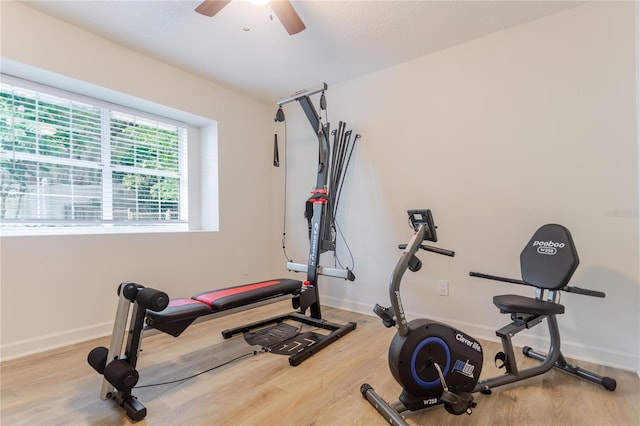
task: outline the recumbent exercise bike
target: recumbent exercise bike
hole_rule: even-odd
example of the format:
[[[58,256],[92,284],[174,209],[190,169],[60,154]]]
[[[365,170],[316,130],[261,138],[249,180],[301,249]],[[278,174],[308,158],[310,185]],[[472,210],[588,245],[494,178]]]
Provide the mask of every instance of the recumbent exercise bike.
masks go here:
[[[490,394],[492,388],[523,380],[545,373],[554,367],[602,386],[609,391],[615,391],[616,382],[613,378],[603,377],[568,363],[560,351],[560,338],[556,315],[564,313],[564,306],[558,303],[558,290],[598,297],[606,297],[602,292],[566,286],[580,262],[569,230],[561,225],[548,224],[538,228],[520,255],[522,280],[513,279],[472,272],[471,276],[536,287],[535,298],[509,294],[494,296],[493,301],[500,311],[511,315],[511,323],[496,331],[504,349],[495,356],[496,365],[505,369],[505,374],[479,381],[483,360],[481,344],[462,331],[442,323],[426,319],[417,319],[407,322],[400,294],[400,282],[406,270],[417,272],[423,264],[415,255],[419,249],[452,257],[456,254],[452,251],[426,245],[422,241],[437,242],[436,228],[430,210],[408,210],[409,219],[414,232],[408,244],[398,246],[404,250],[392,274],[389,291],[391,306],[386,308],[376,304],[374,311],[382,320],[386,327],[396,326],[398,331],[390,344],[388,362],[392,375],[403,388],[398,401],[390,404],[380,397],[368,383],[363,384],[360,389],[362,394],[391,425],[407,425],[401,413],[442,405],[451,414],[471,414],[476,405],[472,394],[476,392]],[[538,365],[522,370],[518,369],[511,339],[516,334],[540,323],[547,320],[550,337],[549,353],[543,354],[525,346],[522,352],[526,356],[542,362]]]

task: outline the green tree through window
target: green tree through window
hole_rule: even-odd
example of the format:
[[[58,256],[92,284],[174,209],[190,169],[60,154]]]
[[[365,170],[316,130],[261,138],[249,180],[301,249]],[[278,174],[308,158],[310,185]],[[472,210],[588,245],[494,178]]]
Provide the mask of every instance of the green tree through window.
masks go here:
[[[101,226],[162,225],[186,223],[186,128],[159,119],[117,110],[98,101],[90,102],[50,95],[42,91],[10,85],[3,82],[0,86],[0,218],[2,227]]]

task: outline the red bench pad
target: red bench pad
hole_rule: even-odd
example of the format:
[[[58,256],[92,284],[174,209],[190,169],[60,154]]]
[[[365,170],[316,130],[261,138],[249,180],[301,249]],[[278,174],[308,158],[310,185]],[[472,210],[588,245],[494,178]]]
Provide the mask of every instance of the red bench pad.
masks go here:
[[[248,305],[280,296],[289,295],[297,295],[301,292],[302,281],[284,278],[231,287],[200,293],[188,298],[172,299],[167,308],[158,312],[146,311],[147,325],[161,330],[173,335],[181,333],[185,329],[198,317]]]
[[[284,278],[254,283],[210,291],[197,294],[191,298],[210,307],[212,313],[218,312],[243,306],[272,298],[291,294],[295,295],[300,293],[302,286],[302,282],[298,280],[288,279]]]

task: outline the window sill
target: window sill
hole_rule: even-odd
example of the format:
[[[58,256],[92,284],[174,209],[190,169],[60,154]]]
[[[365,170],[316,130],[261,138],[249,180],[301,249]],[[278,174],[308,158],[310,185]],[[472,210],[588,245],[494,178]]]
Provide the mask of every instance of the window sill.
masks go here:
[[[166,226],[124,226],[102,227],[62,227],[40,228],[33,228],[27,229],[23,228],[9,229],[11,228],[0,229],[0,238],[5,237],[51,236],[82,235],[122,234],[137,234],[162,233],[189,232],[188,224],[177,224]]]

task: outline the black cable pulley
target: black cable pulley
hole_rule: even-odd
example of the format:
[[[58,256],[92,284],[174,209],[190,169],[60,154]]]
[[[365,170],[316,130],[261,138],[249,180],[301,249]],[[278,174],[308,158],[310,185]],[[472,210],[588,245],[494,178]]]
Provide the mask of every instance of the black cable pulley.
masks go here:
[[[321,110],[326,110],[326,100],[324,92],[322,92],[320,99],[320,106]]]
[[[277,111],[276,116],[274,121],[279,122],[284,122],[285,120],[284,112],[283,111],[282,106],[280,106]]]

